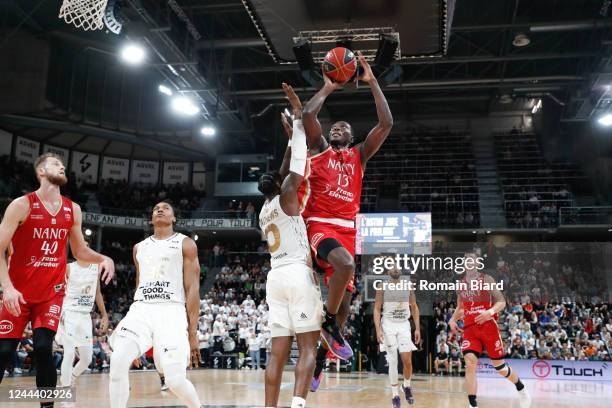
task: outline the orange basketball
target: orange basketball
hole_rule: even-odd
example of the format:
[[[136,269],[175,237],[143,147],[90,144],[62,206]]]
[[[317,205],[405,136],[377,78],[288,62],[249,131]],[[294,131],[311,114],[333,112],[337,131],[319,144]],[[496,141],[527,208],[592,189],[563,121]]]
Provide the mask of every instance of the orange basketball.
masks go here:
[[[357,67],[357,62],[354,53],[349,49],[342,47],[336,47],[329,51],[324,58],[323,69],[325,74],[334,81],[342,83],[348,81],[355,74]]]

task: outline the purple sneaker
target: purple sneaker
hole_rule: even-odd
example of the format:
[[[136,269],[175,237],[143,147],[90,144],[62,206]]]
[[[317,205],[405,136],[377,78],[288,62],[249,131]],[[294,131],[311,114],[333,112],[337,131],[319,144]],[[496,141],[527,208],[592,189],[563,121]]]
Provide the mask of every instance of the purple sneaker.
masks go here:
[[[350,360],[353,356],[353,351],[349,344],[345,340],[340,333],[339,329],[335,324],[330,331],[324,327],[322,327],[321,332],[321,337],[324,342],[329,350],[338,358],[342,360]]]
[[[414,405],[414,399],[410,387],[404,387],[403,390],[404,390],[405,398],[408,404],[412,405],[413,403]]]
[[[318,389],[320,385],[323,378],[323,372],[321,372],[318,377],[313,377],[311,383],[310,391],[312,392],[316,392]]]
[[[394,396],[392,400],[392,404],[393,408],[401,408],[400,396]]]

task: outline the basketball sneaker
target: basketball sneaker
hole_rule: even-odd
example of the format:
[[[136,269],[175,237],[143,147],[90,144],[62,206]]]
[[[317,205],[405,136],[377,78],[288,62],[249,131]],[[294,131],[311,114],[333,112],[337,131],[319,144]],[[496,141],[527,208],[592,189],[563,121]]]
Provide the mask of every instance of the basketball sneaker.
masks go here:
[[[323,372],[321,372],[318,377],[313,377],[311,383],[310,391],[312,392],[316,392],[318,389],[320,385],[323,378]]]
[[[530,408],[531,406],[531,397],[528,392],[526,387],[520,391],[518,392],[519,396],[519,402],[520,408]]]
[[[414,405],[414,399],[412,394],[411,387],[403,387],[405,398],[408,404],[412,405],[413,403]]]
[[[345,340],[341,334],[338,326],[334,323],[326,325],[323,325],[321,331],[321,337],[324,342],[329,350],[338,358],[342,360],[350,360],[353,356],[353,351],[349,344]]]
[[[164,377],[160,377],[161,387],[160,385],[160,390],[162,391],[166,391],[170,388],[166,385],[165,380],[165,378]]]
[[[400,397],[398,396],[394,396],[392,400],[392,407],[395,408],[401,408],[401,404]]]

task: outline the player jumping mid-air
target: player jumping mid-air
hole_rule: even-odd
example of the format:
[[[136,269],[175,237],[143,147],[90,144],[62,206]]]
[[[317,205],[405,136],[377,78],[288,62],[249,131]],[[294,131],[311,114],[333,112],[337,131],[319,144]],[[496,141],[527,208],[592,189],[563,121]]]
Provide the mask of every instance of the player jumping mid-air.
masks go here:
[[[415,341],[418,345],[421,341],[420,328],[420,314],[414,291],[400,287],[400,289],[394,289],[402,282],[400,269],[394,267],[388,270],[389,279],[388,283],[395,285],[391,288],[387,287],[376,291],[374,310],[373,316],[378,342],[385,346],[386,354],[389,367],[388,373],[392,390],[392,408],[397,408],[401,406],[399,394],[398,363],[398,351],[403,364],[403,389],[405,398],[408,404],[415,404],[411,388],[412,366],[412,351],[418,350],[412,341],[410,320],[411,313],[414,320],[415,328]]]
[[[467,284],[468,290],[462,290],[458,291],[457,307],[449,322],[450,329],[455,334],[463,332],[462,350],[465,362],[465,380],[469,403],[468,408],[477,408],[477,362],[484,348],[492,360],[492,364],[499,374],[514,384],[518,392],[520,407],[527,408],[531,407],[531,397],[518,376],[504,360],[505,355],[504,346],[496,320],[501,312],[505,309],[506,303],[503,294],[498,290],[471,290],[473,282],[483,289],[484,283],[489,284],[496,283],[492,277],[481,272],[476,266],[478,262],[476,253],[471,252],[465,254],[466,264],[465,277],[461,280]],[[464,326],[463,330],[459,329],[457,322],[463,317]]]
[[[303,179],[307,157],[307,152],[305,135],[301,122],[301,110],[299,104],[293,106],[294,116],[292,146],[289,174],[283,181],[278,175],[264,174],[259,181],[259,189],[267,198],[261,210],[259,220],[261,228],[267,236],[272,268],[267,277],[266,288],[266,301],[269,306],[269,323],[272,337],[271,358],[266,368],[265,407],[277,407],[284,364],[288,361],[294,336],[297,340],[299,356],[295,369],[295,380],[294,393],[291,408],[303,408],[315,366],[315,358],[322,320],[322,302],[317,277],[312,269],[312,262],[305,223],[300,215],[297,191]],[[293,92],[288,85],[282,84],[286,92]]]
[[[363,174],[367,161],[378,151],[389,134],[393,125],[393,119],[386,99],[369,65],[359,52],[358,56],[363,72],[356,80],[369,84],[375,102],[378,122],[370,131],[363,142],[351,147],[354,141],[354,135],[350,124],[344,121],[335,122],[325,138],[317,116],[327,97],[336,90],[342,88],[343,84],[333,82],[324,74],[324,85],[307,103],[303,109],[302,120],[306,135],[309,157],[303,182],[299,192],[301,213],[306,223],[309,241],[317,263],[325,272],[325,283],[329,289],[321,335],[323,342],[317,353],[317,362],[311,388],[312,392],[319,388],[327,348],[340,359],[350,359],[353,354],[351,347],[343,338],[341,330],[347,320],[354,284],[355,260],[355,217],[359,210]],[[281,172],[283,176],[291,150],[288,146]],[[283,122],[288,133],[290,129],[287,118],[283,116]],[[289,100],[298,99],[295,94],[289,94]]]
[[[60,187],[67,183],[65,168],[60,158],[47,152],[35,160],[34,168],[40,187],[35,191],[13,200],[6,210],[0,226],[0,283],[3,289],[3,305],[0,315],[2,326],[0,333],[0,382],[8,364],[13,362],[15,351],[27,323],[31,321],[33,332],[33,352],[37,367],[35,384],[39,387],[56,387],[57,376],[53,359],[53,341],[59,324],[65,289],[65,277],[68,239],[74,257],[85,262],[99,264],[105,284],[114,277],[114,264],[111,259],[98,253],[87,247],[81,229],[82,215],[80,206],[60,194]],[[53,403],[41,403],[41,406],[53,406]],[[10,254],[8,264],[5,255],[8,250]]]
[[[173,230],[173,225],[176,221],[173,206],[163,201],[156,204],[152,213],[153,234],[133,247],[133,256],[137,274],[137,287],[132,305],[111,336],[110,344],[113,349],[110,366],[110,408],[126,408],[129,397],[129,369],[133,361],[153,347],[158,356],[159,368],[169,389],[189,408],[200,408],[200,400],[192,383],[187,379],[186,370],[188,365],[198,366],[200,358],[197,335],[197,327],[199,315],[199,276],[200,270],[197,247],[194,240]]]

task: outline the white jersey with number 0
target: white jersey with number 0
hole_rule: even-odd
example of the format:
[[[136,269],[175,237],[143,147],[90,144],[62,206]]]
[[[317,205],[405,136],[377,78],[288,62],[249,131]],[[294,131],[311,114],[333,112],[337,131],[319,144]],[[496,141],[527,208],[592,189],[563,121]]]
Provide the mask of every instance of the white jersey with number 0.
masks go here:
[[[165,240],[158,240],[151,236],[137,244],[136,251],[136,258],[139,270],[139,284],[134,296],[134,300],[149,303],[161,303],[166,302],[185,303],[185,296],[183,280],[183,260],[182,243],[186,236],[178,232]]]
[[[98,279],[98,264],[91,264],[86,267],[82,267],[76,262],[69,263],[69,275],[66,286],[65,296],[63,302],[63,309],[72,311],[90,313],[93,309],[97,289]]]
[[[271,264],[272,268],[290,264],[304,264],[312,267],[310,251],[305,224],[301,216],[290,216],[284,213],[280,204],[280,195],[278,195],[271,200],[265,202],[261,209],[259,219],[260,227],[266,235],[270,254],[271,254]]]

